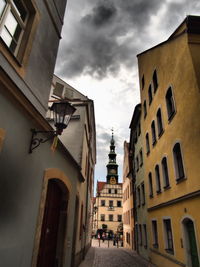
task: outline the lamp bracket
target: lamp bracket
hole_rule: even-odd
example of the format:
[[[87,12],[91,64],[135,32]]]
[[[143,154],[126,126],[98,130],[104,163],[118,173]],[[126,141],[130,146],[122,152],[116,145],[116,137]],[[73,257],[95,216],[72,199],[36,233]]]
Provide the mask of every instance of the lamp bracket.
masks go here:
[[[29,148],[29,153],[33,153],[31,152],[38,147],[41,143],[43,143],[47,142],[47,141],[52,139],[56,136],[58,135],[57,131],[38,131],[34,129],[31,129],[32,134],[31,139],[31,140]],[[42,134],[45,133],[50,135],[50,136],[46,138],[47,139],[41,137],[37,137],[38,134]]]

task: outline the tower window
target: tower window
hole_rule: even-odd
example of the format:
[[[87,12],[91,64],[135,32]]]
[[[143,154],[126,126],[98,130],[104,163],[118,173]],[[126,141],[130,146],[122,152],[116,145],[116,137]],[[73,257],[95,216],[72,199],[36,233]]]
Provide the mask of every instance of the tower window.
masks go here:
[[[150,83],[148,91],[149,101],[149,106],[151,104],[153,99],[152,92],[152,87]]]
[[[157,119],[158,134],[158,136],[162,136],[161,135],[163,132],[163,127],[162,120],[161,109],[159,108],[156,115]]]
[[[113,221],[113,215],[111,214],[109,214],[109,221]]]
[[[158,86],[158,83],[157,74],[156,69],[153,74],[153,80],[154,94],[157,90]]]
[[[172,92],[172,88],[170,86],[168,90],[167,91],[165,99],[166,97],[166,103],[168,116],[168,120],[171,120],[175,113],[175,107],[174,100]]]
[[[181,148],[179,143],[176,143],[173,149],[174,165],[175,166],[176,180],[179,180],[184,178],[185,176],[184,172],[182,156],[181,152]]]

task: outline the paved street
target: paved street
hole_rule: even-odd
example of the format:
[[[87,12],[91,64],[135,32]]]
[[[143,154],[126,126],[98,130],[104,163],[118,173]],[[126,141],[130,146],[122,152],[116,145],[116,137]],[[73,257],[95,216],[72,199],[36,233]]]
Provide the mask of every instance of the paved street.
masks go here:
[[[153,266],[139,256],[134,252],[120,247],[119,248],[115,247],[110,242],[110,246],[108,249],[107,245],[108,245],[106,240],[103,244],[102,240],[99,248],[99,244],[98,240],[92,240],[92,246],[89,250],[84,261],[81,263],[79,267],[148,267]]]

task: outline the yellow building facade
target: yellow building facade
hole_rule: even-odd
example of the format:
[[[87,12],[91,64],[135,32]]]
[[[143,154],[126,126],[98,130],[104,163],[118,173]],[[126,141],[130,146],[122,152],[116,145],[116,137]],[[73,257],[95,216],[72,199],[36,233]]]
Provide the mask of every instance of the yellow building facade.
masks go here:
[[[199,161],[200,139],[200,122],[199,118],[200,110],[200,55],[199,51],[200,45],[200,17],[194,16],[188,16],[169,38],[168,40],[138,55],[140,86],[142,113],[141,126],[144,146],[145,182],[145,187],[147,191],[148,229],[150,235],[148,247],[150,248],[149,255],[150,260],[158,266],[185,266],[198,267],[200,260],[200,215],[198,212],[200,201],[200,184],[199,180],[200,166]]]

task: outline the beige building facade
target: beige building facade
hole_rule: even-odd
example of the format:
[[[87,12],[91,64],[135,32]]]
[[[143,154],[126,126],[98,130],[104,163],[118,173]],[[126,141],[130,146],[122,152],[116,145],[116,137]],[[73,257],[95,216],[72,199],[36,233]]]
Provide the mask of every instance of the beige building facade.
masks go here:
[[[133,181],[132,177],[130,173],[129,154],[129,144],[125,140],[124,145],[124,153],[123,174],[123,238],[124,242],[123,243],[125,248],[134,249],[134,208],[133,203],[134,205],[133,196]]]

